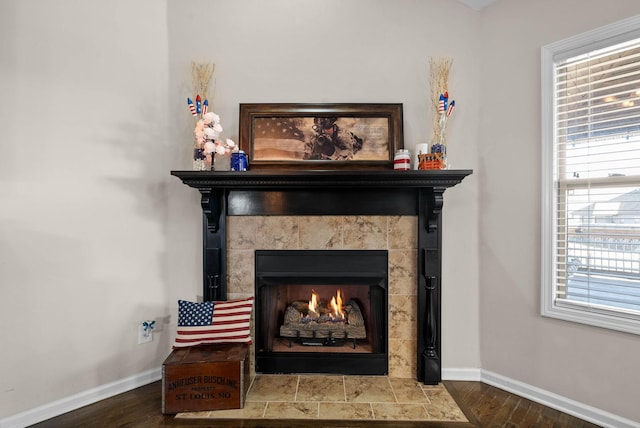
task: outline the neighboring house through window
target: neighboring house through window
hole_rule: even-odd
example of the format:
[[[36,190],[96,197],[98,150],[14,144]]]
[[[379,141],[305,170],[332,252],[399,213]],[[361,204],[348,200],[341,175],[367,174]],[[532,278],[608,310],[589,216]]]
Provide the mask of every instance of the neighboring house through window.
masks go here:
[[[542,309],[542,315],[640,334],[640,16],[638,16],[542,47]]]

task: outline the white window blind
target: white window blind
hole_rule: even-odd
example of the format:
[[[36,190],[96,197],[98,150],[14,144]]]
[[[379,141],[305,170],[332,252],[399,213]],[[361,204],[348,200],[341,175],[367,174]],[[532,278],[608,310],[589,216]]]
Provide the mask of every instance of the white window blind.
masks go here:
[[[546,308],[565,312],[578,321],[601,325],[597,319],[604,320],[607,327],[618,318],[637,325],[640,334],[640,35],[623,41],[596,43],[554,53],[551,64],[552,136],[553,167],[542,170],[552,175],[552,190],[545,196],[552,198],[547,202],[552,211],[546,238],[552,251],[546,253],[551,281],[546,284],[550,289],[543,293],[543,315]]]

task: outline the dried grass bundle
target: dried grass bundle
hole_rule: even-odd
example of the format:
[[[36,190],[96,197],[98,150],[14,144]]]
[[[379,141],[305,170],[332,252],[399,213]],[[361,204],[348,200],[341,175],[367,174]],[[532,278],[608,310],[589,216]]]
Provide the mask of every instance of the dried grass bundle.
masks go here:
[[[211,99],[211,105],[213,100],[213,93],[210,98],[208,93],[209,89],[215,69],[215,64],[211,63],[202,63],[192,62],[191,66],[192,76],[193,92],[194,96],[198,94],[204,99]]]
[[[447,92],[449,75],[452,66],[453,60],[448,58],[442,58],[435,60],[431,57],[429,61],[430,72],[431,94],[431,103],[433,111],[432,118],[432,126],[433,132],[432,145],[444,140],[444,136],[441,135],[440,116],[438,108],[440,94]]]

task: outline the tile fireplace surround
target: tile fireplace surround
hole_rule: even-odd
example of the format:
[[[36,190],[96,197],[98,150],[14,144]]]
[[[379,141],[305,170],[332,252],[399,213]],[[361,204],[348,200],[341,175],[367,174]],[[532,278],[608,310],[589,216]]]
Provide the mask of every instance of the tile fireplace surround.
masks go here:
[[[441,380],[441,234],[443,194],[446,189],[459,183],[472,172],[468,170],[421,171],[365,170],[360,171],[346,170],[277,170],[253,171],[243,172],[171,171],[173,175],[200,192],[203,217],[203,294],[206,301],[254,295],[254,253],[256,249],[388,250],[388,300],[389,378],[412,378],[433,386]]]
[[[417,321],[417,297],[416,282],[417,238],[415,232],[418,219],[414,216],[229,216],[227,220],[227,298],[245,297],[254,294],[254,251],[258,249],[285,249],[289,250],[324,249],[332,250],[345,249],[388,249],[389,261],[389,318],[388,322],[389,342],[389,377],[410,378],[415,376],[417,348],[415,329]]]

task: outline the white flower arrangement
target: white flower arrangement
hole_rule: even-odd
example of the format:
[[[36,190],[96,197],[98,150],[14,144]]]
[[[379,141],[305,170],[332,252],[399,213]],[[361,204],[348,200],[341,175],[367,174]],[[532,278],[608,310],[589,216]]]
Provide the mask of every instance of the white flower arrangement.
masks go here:
[[[209,63],[200,63],[192,62],[191,67],[194,94],[196,92],[195,103],[191,98],[187,98],[188,109],[196,120],[194,134],[193,170],[230,170],[230,155],[236,148],[236,143],[229,139],[223,141],[220,137],[223,129],[220,123],[220,116],[212,111],[208,111],[209,103],[207,96],[215,68],[215,64]]]
[[[220,140],[220,135],[223,129],[220,123],[220,116],[213,112],[206,112],[206,99],[204,108],[195,107],[196,118],[200,109],[201,118],[197,120],[194,130],[194,156],[193,161],[195,170],[211,170],[214,163],[214,153],[220,156],[229,155],[235,148],[235,143],[230,139]],[[188,98],[188,102],[193,115],[192,104]],[[220,164],[218,168],[224,170],[224,164]]]

